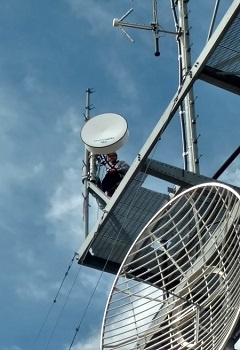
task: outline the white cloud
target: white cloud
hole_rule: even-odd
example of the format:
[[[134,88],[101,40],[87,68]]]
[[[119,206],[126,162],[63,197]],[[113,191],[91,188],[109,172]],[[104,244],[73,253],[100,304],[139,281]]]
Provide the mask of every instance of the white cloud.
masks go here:
[[[37,174],[42,172],[43,171],[45,167],[43,163],[41,162],[33,166],[33,173]]]
[[[43,88],[41,87],[40,83],[37,79],[36,77],[32,76],[25,76],[25,78],[23,80],[23,85],[26,90],[31,93],[36,93],[38,94],[43,92]]]
[[[103,4],[93,0],[87,0],[89,1],[81,0],[66,0],[66,1],[70,6],[76,17],[80,19],[85,19],[88,23],[92,24],[91,25],[90,29],[88,26],[88,30],[91,29],[91,32],[96,34],[99,35],[99,30],[110,31],[111,27],[112,15],[105,9],[104,8]]]
[[[56,243],[63,246],[65,245],[72,248],[76,252],[83,240],[84,235],[83,230],[83,224],[84,220],[83,213],[83,207],[84,201],[83,197],[79,194],[75,194],[67,193],[65,185],[59,187],[53,195],[53,196],[50,200],[50,206],[48,211],[46,214],[46,218],[52,227],[50,230],[50,232],[55,235]],[[90,212],[90,218],[95,217],[94,222],[96,219],[97,214],[96,212],[98,209],[95,203],[95,205]]]
[[[37,269],[27,274],[23,272],[16,277],[15,286],[16,284],[15,291],[18,297],[25,301],[29,301],[38,302],[45,301],[49,302],[53,297],[59,289],[61,284],[61,280],[54,280],[52,276],[50,278],[49,274],[45,271],[41,269]],[[61,290],[59,291],[61,295],[65,297],[69,295],[70,288],[72,287],[72,282],[68,281],[67,284],[62,285]],[[71,293],[71,297],[79,297],[79,293],[78,295]]]
[[[139,99],[138,89],[136,85],[136,81],[132,76],[131,72],[127,69],[125,65],[121,64],[121,63],[118,59],[113,63],[115,64],[111,63],[107,66],[108,71],[109,69],[109,74],[112,78],[116,85],[121,95],[131,101],[134,105]]]
[[[63,172],[62,179],[56,186],[55,190],[49,199],[49,206],[45,214],[46,219],[50,225],[50,233],[54,235],[57,243],[61,245],[66,245],[76,251],[78,250],[83,239],[84,235],[83,231],[84,219],[83,207],[84,203],[84,198],[82,194],[82,184],[80,174],[80,169],[69,168]],[[98,208],[95,200],[90,199],[91,210],[90,211],[90,222],[95,222],[98,214]]]
[[[95,331],[86,339],[77,343],[76,345],[73,345],[72,350],[94,350],[99,349],[100,339],[100,334],[96,331]],[[65,350],[68,350],[69,348],[69,346],[67,346],[66,345]]]
[[[37,263],[38,260],[37,260],[33,250],[27,247],[26,246],[24,250],[20,250],[20,248],[21,247],[17,246],[16,253],[16,258],[20,261],[18,262],[24,263],[29,266],[34,267],[36,267]]]
[[[13,186],[20,186],[21,188],[25,187],[25,190],[27,194],[29,181],[34,179],[40,176],[44,173],[44,169],[45,167],[43,163],[22,164],[22,163],[16,161],[15,163],[6,161],[7,162],[3,162],[4,166],[2,168],[1,174],[0,193],[3,195],[14,195]]]
[[[65,132],[66,130],[70,130],[71,133],[75,134],[79,134],[80,131],[79,114],[73,106],[70,106],[64,114],[58,119],[55,130],[56,130],[57,133]],[[78,137],[78,141],[80,141],[79,136]]]
[[[51,202],[51,208],[49,213],[48,214],[48,218],[52,219],[59,220],[65,215],[67,215],[74,210],[79,207],[80,207],[81,202],[79,196],[75,195],[76,196],[69,196],[68,198],[64,198],[64,189],[60,187],[61,188],[58,188]]]
[[[240,187],[240,167],[232,170],[226,170],[226,172],[222,175],[221,180],[223,181],[237,186]]]
[[[21,280],[19,283],[20,285],[16,287],[16,293],[21,299],[26,300],[40,301],[45,300],[49,300],[49,285],[40,285],[40,283],[36,281],[31,281],[31,277],[25,276],[26,277],[21,276]],[[56,284],[52,286],[51,290],[56,288]]]
[[[1,142],[0,140],[2,163],[1,178],[0,191],[3,193],[10,191],[13,185],[16,186],[26,180],[32,179],[41,174],[44,169],[44,163],[36,159],[38,157],[27,157],[31,150],[36,152],[36,145],[32,144],[32,133],[29,126],[28,113],[28,104],[21,100],[15,90],[3,84],[0,88],[0,101],[1,107],[0,111],[1,125]]]
[[[55,235],[56,241],[58,244],[72,246],[76,250],[78,249],[82,235],[82,211],[83,197],[81,193],[82,189],[81,174],[81,162],[79,157],[81,144],[79,134],[80,129],[79,122],[79,117],[74,107],[70,107],[63,115],[58,118],[55,128],[56,133],[63,137],[64,151],[58,157],[56,166],[59,172],[55,182],[55,188],[48,198],[49,205],[45,213],[45,217],[50,226],[51,233]],[[76,164],[76,158],[78,161]]]
[[[62,215],[67,215],[74,211],[75,209],[79,208],[82,202],[81,198],[78,192],[74,193],[74,184],[78,188],[78,184],[79,178],[77,170],[72,168],[65,171],[62,183],[58,186],[50,201],[50,208],[47,214],[47,218],[51,220],[59,220],[64,216]]]

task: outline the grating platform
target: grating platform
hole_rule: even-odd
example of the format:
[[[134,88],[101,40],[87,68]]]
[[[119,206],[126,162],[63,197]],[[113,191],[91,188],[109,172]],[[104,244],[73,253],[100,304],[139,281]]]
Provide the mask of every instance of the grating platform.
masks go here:
[[[230,91],[237,94],[240,94],[240,10],[238,10],[232,18],[232,21],[228,28],[223,31],[222,38],[218,41],[214,50],[207,62],[200,76],[200,79],[212,84]]]
[[[143,228],[157,211],[165,204],[169,201],[169,195],[158,193],[140,186],[146,176],[143,177],[143,174],[138,174],[133,180],[118,201],[116,206],[108,212],[106,221],[100,222],[96,233],[95,231],[93,238],[90,244],[82,250],[80,260],[84,265],[116,274],[130,247]]]

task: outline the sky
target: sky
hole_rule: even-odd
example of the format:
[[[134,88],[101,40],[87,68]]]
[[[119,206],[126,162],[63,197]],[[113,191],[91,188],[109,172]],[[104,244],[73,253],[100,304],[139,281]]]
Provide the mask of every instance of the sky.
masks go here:
[[[163,35],[160,39],[160,57],[154,57],[153,37],[151,32],[132,29],[127,30],[136,42],[131,43],[121,30],[112,26],[113,17],[121,18],[130,8],[135,9],[125,21],[149,24],[152,20],[151,0],[104,0],[9,0],[0,2],[0,134],[1,169],[0,240],[1,277],[0,300],[0,350],[40,350],[49,349],[68,350],[72,342],[77,329],[80,326],[71,348],[75,350],[98,350],[101,324],[107,298],[114,276],[77,265],[74,255],[84,241],[83,220],[83,203],[81,171],[84,157],[84,148],[79,136],[84,120],[87,88],[92,88],[90,116],[111,112],[123,115],[129,124],[129,141],[119,152],[119,157],[131,164],[178,88],[178,66],[177,49],[174,35]],[[198,81],[195,87],[198,140],[201,173],[211,177],[239,145],[239,116],[240,104],[239,97]],[[204,47],[215,1],[190,0],[188,5],[191,30],[191,50],[193,63]],[[158,160],[182,167],[182,152],[179,119],[176,115],[159,142],[155,154]],[[158,0],[158,17],[160,25],[166,30],[175,30],[169,0]],[[239,157],[222,176],[222,180],[236,185],[240,184],[240,162]],[[226,0],[219,4],[218,22],[232,1]],[[91,224],[101,214],[92,200],[91,205]],[[168,184],[160,182],[159,191],[167,191]]]

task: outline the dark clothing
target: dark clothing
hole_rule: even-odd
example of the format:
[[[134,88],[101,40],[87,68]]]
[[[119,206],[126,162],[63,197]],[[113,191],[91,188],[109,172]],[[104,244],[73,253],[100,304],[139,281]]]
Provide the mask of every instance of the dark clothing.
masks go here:
[[[119,174],[119,172],[115,171],[117,172],[111,172],[113,173],[108,172],[105,176],[102,182],[102,191],[105,192],[109,192],[110,190],[114,190],[121,181],[123,177],[123,175]]]
[[[109,162],[110,167],[107,172],[103,180],[102,181],[102,191],[107,193],[108,196],[111,197],[129,168],[129,166],[125,161],[121,161],[117,160],[113,163]]]

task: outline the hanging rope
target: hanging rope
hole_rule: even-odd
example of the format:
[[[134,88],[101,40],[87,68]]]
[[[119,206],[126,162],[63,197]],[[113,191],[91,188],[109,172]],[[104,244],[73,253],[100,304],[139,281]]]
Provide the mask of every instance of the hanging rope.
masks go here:
[[[101,279],[104,271],[105,270],[103,270],[100,275],[93,291],[88,302],[81,319],[75,331],[75,333],[73,337],[72,341],[70,345],[69,350],[71,349],[75,341],[75,340],[80,328],[86,314],[90,305],[94,295],[97,289]],[[105,263],[104,269],[105,269],[106,265]]]
[[[70,263],[66,272],[61,283],[54,299],[50,307],[44,320],[36,337],[33,345],[31,349],[33,350],[34,349],[37,342],[40,336],[48,318],[51,312],[54,305],[57,301],[58,296],[60,292],[64,282],[70,270],[74,260],[77,254],[78,253],[74,253],[74,255],[70,262]]]
[[[51,340],[54,334],[60,320],[66,305],[69,299],[70,295],[77,280],[82,267],[82,263],[79,267],[78,271],[73,282],[71,287],[69,291],[65,301],[63,305],[57,320],[53,329],[50,336],[46,346],[45,349],[46,350],[47,350]]]

